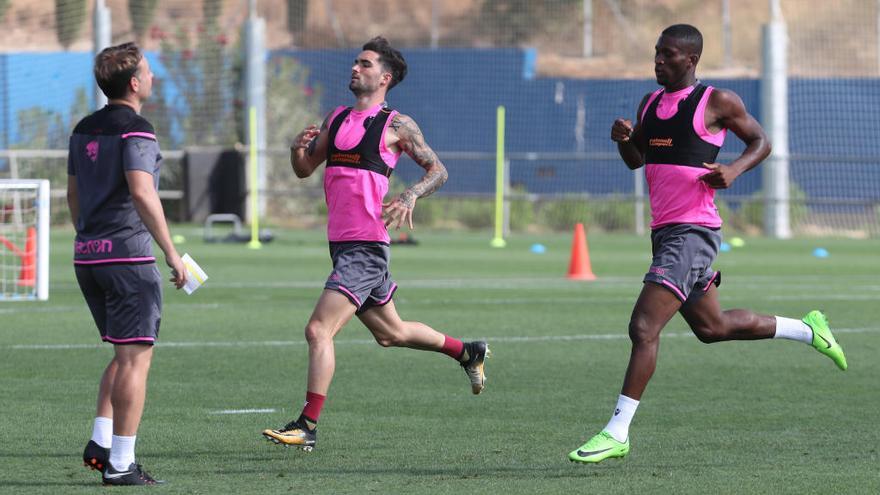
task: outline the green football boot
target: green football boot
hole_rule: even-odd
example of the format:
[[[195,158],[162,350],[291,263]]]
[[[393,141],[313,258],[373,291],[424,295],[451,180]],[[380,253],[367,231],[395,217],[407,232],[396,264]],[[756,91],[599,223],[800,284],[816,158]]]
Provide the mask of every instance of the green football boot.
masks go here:
[[[596,435],[583,445],[569,454],[570,461],[584,463],[597,463],[608,458],[621,458],[625,456],[629,453],[630,445],[629,439],[625,442],[620,442],[613,438],[609,432],[604,430]]]
[[[827,319],[821,311],[813,310],[803,317],[802,321],[810,327],[813,331],[812,345],[816,350],[832,359],[841,370],[846,370],[848,366],[842,347],[836,341],[828,325]]]

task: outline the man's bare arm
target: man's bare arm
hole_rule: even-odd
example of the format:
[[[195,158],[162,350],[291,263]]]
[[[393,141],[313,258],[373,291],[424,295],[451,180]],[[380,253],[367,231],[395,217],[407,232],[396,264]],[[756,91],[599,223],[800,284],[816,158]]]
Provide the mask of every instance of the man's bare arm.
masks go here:
[[[642,100],[637,110],[636,123],[634,127],[631,121],[624,119],[617,119],[612,126],[611,139],[617,143],[619,154],[629,168],[633,170],[640,168],[645,164],[645,158],[646,148],[642,134],[641,123],[641,117],[642,113],[650,94],[647,94]]]
[[[771,150],[770,142],[763,129],[753,116],[746,111],[745,106],[740,97],[731,91],[723,90],[713,91],[713,103],[717,102],[717,108],[719,108],[720,120],[723,126],[729,129],[747,145],[741,156],[728,165],[743,173],[753,168],[766,158]]]
[[[399,137],[398,146],[419,165],[427,171],[421,180],[414,184],[401,195],[402,200],[406,201],[409,207],[414,206],[416,199],[428,196],[441,187],[448,180],[448,172],[435,153],[426,143],[423,134],[415,121],[406,115],[398,114],[392,120],[390,127],[396,131]]]
[[[308,126],[295,137],[290,147],[290,162],[295,173],[300,178],[305,178],[310,176],[327,158],[329,121],[330,114],[328,114],[320,128],[314,125]]]
[[[427,197],[441,187],[448,180],[448,172],[435,153],[426,143],[423,134],[415,121],[406,115],[399,114],[394,117],[389,125],[390,129],[398,135],[397,146],[409,156],[420,166],[425,169],[426,173],[421,179],[406,190],[395,200],[387,206],[385,213],[386,225],[394,225],[399,228],[405,221],[412,227],[412,211],[418,198]]]
[[[710,172],[700,177],[708,186],[717,189],[725,189],[730,187],[738,176],[756,166],[769,155],[771,148],[770,143],[761,126],[746,110],[744,104],[738,95],[729,90],[714,90],[710,96],[708,108],[715,117],[716,122],[719,127],[728,128],[746,144],[746,148],[738,158],[726,165],[718,163],[703,164]]]
[[[144,225],[165,255],[166,263],[172,270],[172,280],[178,290],[185,284],[187,277],[183,262],[173,244],[159,196],[155,188],[153,176],[148,172],[140,170],[125,171],[126,179],[134,207]]]

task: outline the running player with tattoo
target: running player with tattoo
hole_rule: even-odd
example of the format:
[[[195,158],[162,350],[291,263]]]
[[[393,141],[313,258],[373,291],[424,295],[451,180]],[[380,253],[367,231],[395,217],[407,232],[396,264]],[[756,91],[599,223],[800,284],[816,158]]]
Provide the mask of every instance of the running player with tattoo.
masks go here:
[[[405,59],[383,37],[377,37],[366,43],[352,66],[349,88],[357,99],[353,107],[339,106],[329,114],[321,127],[309,126],[296,136],[291,147],[291,166],[299,178],[310,177],[325,160],[324,188],[328,210],[328,239],[333,268],[305,329],[309,350],[309,363],[305,406],[297,419],[278,429],[265,429],[262,434],[273,442],[310,450],[316,445],[316,427],[335,369],[334,338],[353,316],[357,316],[382,347],[403,347],[443,353],[459,362],[470,379],[472,394],[480,394],[485,384],[484,361],[490,351],[482,340],[467,343],[439,332],[420,322],[401,320],[392,298],[397,286],[389,272],[390,254],[388,228],[413,227],[412,216],[417,200],[430,195],[442,186],[448,178],[446,169],[430,147],[413,119],[386,106],[385,94],[404,79],[407,69]],[[402,151],[426,171],[421,179],[391,201],[383,202],[391,175]]]

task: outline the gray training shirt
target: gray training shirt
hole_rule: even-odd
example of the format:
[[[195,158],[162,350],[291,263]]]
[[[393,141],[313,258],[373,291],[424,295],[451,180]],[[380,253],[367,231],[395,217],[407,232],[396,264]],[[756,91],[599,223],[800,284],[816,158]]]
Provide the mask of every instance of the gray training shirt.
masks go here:
[[[152,125],[128,106],[110,104],[81,120],[75,128],[69,142],[68,174],[76,177],[79,203],[79,218],[75,219],[77,233],[74,248],[74,264],[87,265],[114,263],[142,263],[155,261],[152,250],[152,238],[135,209],[124,172],[138,170],[151,173],[158,190],[161,155]]]

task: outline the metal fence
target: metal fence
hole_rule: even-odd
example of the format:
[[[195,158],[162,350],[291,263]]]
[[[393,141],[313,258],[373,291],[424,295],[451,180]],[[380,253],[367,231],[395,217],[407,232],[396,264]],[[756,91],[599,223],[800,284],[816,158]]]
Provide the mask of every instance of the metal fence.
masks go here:
[[[880,132],[880,71],[879,0],[709,0],[701,3],[687,0],[388,0],[369,2],[354,0],[158,0],[97,0],[111,13],[110,43],[137,39],[146,50],[157,76],[154,97],[142,112],[155,126],[165,150],[207,145],[232,147],[249,142],[246,115],[253,95],[247,46],[257,30],[265,50],[265,107],[260,154],[265,213],[272,222],[307,226],[322,223],[320,176],[301,182],[290,174],[286,148],[289,138],[307,123],[318,121],[335,106],[349,101],[344,78],[361,42],[382,33],[403,50],[411,64],[410,78],[389,95],[403,112],[414,116],[443,160],[455,171],[446,187],[416,210],[417,218],[434,225],[483,228],[492,222],[493,173],[494,106],[507,104],[510,121],[508,220],[511,230],[553,228],[581,218],[603,229],[640,231],[644,216],[639,182],[618,160],[606,131],[614,116],[632,116],[640,97],[654,84],[649,80],[653,48],[658,32],[671,23],[688,22],[700,27],[705,39],[698,75],[740,92],[751,112],[765,122],[758,89],[762,62],[762,26],[769,21],[774,4],[787,25],[789,156],[789,217],[794,234],[873,236],[880,234],[880,145],[875,138]],[[82,0],[82,9],[56,15],[53,2],[9,1],[0,16],[5,33],[0,46],[0,176],[46,176],[59,196],[64,180],[64,152],[26,151],[64,148],[73,123],[97,104],[90,69],[93,38],[100,34],[90,19],[93,4]],[[766,198],[760,172],[750,172],[734,190],[722,192],[718,201],[729,226],[755,233],[765,228]],[[179,215],[182,191],[181,151],[166,151],[161,185],[170,211]],[[413,179],[421,170],[403,163],[393,188]],[[723,156],[742,150],[731,138]],[[853,115],[867,116],[851,126]]]

